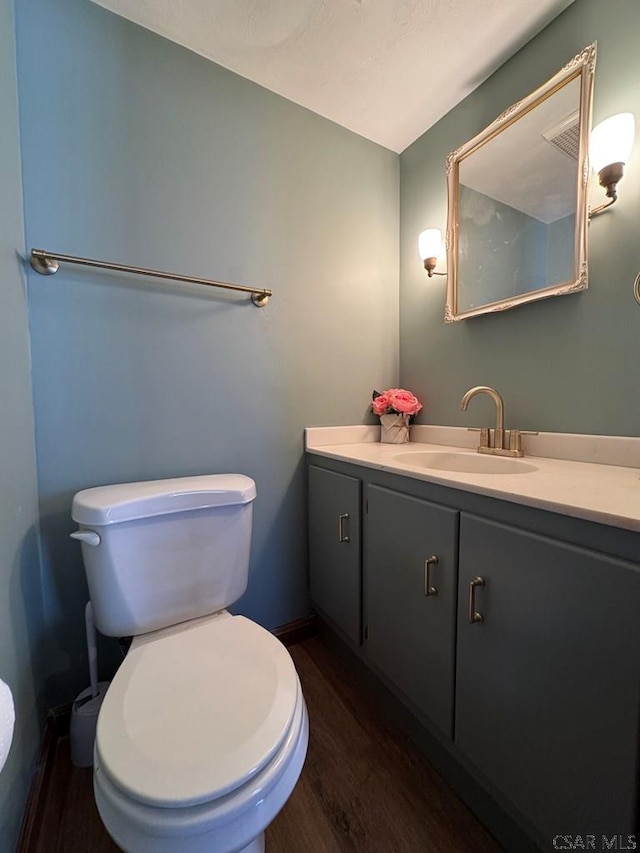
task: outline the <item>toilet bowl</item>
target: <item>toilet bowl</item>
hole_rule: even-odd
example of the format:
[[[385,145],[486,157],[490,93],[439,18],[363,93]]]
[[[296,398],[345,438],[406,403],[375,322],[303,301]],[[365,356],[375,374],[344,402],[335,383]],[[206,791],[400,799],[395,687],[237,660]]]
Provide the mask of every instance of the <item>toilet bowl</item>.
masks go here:
[[[302,769],[308,738],[308,718],[297,675],[288,652],[275,637],[251,621],[225,612],[136,638],[106,695],[98,722],[94,764],[94,788],[99,813],[112,838],[125,850],[134,853],[197,853],[205,851],[261,850],[261,835],[288,798]]]
[[[94,791],[100,817],[115,842],[127,853],[259,853],[264,850],[264,831],[290,796],[303,767],[308,741],[308,716],[297,673],[288,651],[270,632],[243,616],[233,616],[224,608],[244,591],[248,569],[251,504],[256,495],[253,481],[241,475],[213,475],[85,490],[74,497],[73,516],[79,523],[85,566],[98,629],[116,636],[133,634],[132,646],[112,681],[99,711],[94,752]]]

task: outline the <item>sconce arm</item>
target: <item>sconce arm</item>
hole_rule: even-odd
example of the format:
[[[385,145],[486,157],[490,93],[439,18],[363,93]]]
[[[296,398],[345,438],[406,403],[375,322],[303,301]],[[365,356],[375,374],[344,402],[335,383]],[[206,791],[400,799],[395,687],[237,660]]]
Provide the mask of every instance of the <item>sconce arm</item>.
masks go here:
[[[612,206],[617,200],[617,193],[614,193],[613,197],[608,201],[594,208],[589,208],[588,215],[589,220],[594,216],[595,216]]]
[[[435,275],[445,276],[448,274],[445,272],[436,272],[435,267],[437,263],[437,257],[428,257],[424,259],[424,267],[429,278]]]
[[[589,219],[613,205],[617,200],[617,184],[622,179],[624,172],[624,163],[620,162],[616,162],[608,165],[598,172],[600,186],[606,188],[606,197],[610,200],[601,205],[589,210]]]

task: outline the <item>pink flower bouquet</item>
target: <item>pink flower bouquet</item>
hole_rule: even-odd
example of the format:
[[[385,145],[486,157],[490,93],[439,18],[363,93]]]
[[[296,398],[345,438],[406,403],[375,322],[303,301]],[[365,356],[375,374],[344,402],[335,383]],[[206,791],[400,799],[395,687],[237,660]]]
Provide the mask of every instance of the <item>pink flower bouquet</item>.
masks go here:
[[[422,409],[422,405],[412,393],[403,389],[389,389],[381,393],[376,391],[373,392],[372,411],[380,417],[381,427],[380,442],[398,444],[408,442],[410,438],[409,431],[409,425],[417,413]]]
[[[415,395],[406,390],[392,388],[381,393],[376,391],[373,392],[372,411],[379,416],[386,414],[398,414],[407,415],[412,419],[423,407]]]

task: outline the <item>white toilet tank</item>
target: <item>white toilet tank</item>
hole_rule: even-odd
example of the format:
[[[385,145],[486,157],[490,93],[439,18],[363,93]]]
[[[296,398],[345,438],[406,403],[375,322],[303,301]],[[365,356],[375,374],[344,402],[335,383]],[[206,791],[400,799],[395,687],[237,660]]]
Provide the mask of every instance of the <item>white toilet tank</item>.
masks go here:
[[[97,627],[104,635],[129,636],[141,634],[222,610],[242,596],[247,586],[251,539],[252,503],[256,496],[255,482],[247,476],[235,474],[216,474],[91,488],[77,493],[73,499],[72,516],[81,529],[72,536],[81,539],[84,564]]]

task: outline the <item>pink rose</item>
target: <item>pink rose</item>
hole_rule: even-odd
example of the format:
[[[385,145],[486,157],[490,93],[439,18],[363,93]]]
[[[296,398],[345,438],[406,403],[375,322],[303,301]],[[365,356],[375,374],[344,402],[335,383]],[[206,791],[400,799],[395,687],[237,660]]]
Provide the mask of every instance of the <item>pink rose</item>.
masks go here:
[[[416,415],[422,409],[422,405],[414,394],[403,389],[389,389],[385,394],[388,396],[391,407],[399,413],[403,414]]]
[[[386,413],[387,410],[391,405],[389,397],[388,392],[384,392],[384,393],[380,395],[373,399],[372,406],[372,410],[375,414],[379,416]]]

